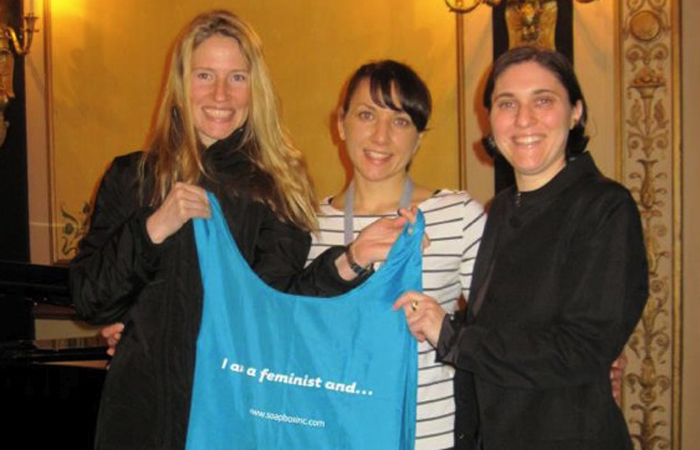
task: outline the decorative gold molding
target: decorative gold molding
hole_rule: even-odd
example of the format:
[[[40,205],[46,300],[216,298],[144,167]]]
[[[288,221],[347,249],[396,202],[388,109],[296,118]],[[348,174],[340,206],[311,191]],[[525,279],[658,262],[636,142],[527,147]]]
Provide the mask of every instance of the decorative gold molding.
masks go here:
[[[619,123],[618,176],[631,189],[639,207],[645,234],[649,265],[650,297],[641,322],[628,344],[630,363],[624,382],[624,410],[636,448],[644,450],[680,449],[680,360],[681,355],[680,226],[680,148],[679,119],[680,109],[678,0],[625,0],[620,2],[616,13],[620,31],[618,50]]]
[[[83,201],[83,205],[77,213],[71,213],[61,206],[61,225],[58,231],[61,241],[59,257],[62,260],[69,260],[76,256],[78,249],[78,244],[82,238],[86,235],[89,229],[89,225],[92,209],[89,203]]]

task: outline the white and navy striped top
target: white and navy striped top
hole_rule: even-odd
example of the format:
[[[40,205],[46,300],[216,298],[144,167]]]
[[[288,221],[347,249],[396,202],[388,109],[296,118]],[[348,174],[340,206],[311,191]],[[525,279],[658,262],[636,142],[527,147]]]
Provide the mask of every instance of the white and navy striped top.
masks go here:
[[[426,218],[426,232],[430,239],[430,245],[423,253],[423,281],[424,293],[435,298],[449,314],[454,313],[460,295],[468,296],[473,267],[486,218],[483,208],[465,192],[441,190],[419,205]],[[429,343],[419,343],[417,409],[416,450],[434,450],[454,447],[453,434],[455,409],[452,380],[454,373],[452,367],[435,362],[435,351]],[[312,245],[307,264],[332,245],[344,245],[344,223],[343,212],[337,210],[330,205],[328,198],[321,203],[318,216],[319,232],[314,234]],[[355,215],[353,224],[355,236],[365,227],[381,217],[392,217],[393,213],[383,215]]]

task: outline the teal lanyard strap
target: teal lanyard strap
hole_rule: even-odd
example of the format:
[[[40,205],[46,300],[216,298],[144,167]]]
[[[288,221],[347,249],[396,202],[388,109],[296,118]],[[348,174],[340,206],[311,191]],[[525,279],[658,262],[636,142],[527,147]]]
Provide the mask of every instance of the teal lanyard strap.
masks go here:
[[[344,220],[344,242],[347,247],[354,239],[354,227],[353,223],[354,215],[354,181],[351,181],[345,193]],[[406,177],[399,203],[399,208],[407,208],[413,195],[414,185],[410,177]]]

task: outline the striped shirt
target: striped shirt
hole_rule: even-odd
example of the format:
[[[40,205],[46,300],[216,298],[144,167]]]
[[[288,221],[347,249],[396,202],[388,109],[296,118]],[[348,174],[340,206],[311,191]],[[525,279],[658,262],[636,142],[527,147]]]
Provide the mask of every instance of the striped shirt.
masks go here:
[[[454,313],[460,296],[468,297],[473,267],[486,217],[482,207],[466,193],[447,190],[441,190],[419,205],[426,218],[426,232],[430,239],[430,245],[423,253],[423,281],[424,293],[436,299],[449,314]],[[428,342],[418,344],[418,371],[416,450],[434,450],[454,447],[453,431],[455,406],[452,381],[454,373],[454,368],[435,361],[435,351]],[[344,221],[343,212],[337,210],[330,205],[328,198],[321,203],[318,216],[320,232],[314,234],[307,264],[332,245],[344,245]],[[355,237],[365,227],[379,218],[395,216],[390,213],[385,215],[355,215],[353,224]]]

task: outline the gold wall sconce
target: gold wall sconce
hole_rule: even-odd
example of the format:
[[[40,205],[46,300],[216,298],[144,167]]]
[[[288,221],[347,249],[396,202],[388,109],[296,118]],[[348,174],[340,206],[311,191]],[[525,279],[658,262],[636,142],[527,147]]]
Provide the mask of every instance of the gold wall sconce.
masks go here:
[[[21,36],[7,23],[0,23],[0,147],[4,143],[7,132],[9,126],[9,122],[5,121],[4,113],[11,100],[15,97],[13,86],[14,68],[14,64],[15,60],[13,50],[19,56],[23,56],[29,53],[31,46],[34,33],[38,32],[36,25],[37,16],[30,12],[30,13],[24,16],[24,27],[20,28]]]

